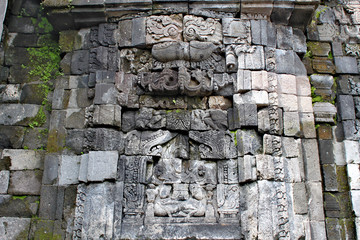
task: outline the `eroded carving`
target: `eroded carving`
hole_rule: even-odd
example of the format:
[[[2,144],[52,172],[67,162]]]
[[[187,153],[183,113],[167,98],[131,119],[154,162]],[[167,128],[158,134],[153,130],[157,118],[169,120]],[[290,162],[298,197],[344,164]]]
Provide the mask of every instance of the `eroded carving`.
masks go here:
[[[239,200],[240,194],[240,190],[238,185],[236,184],[228,185],[222,184],[218,184],[217,187],[217,198],[218,210],[220,217],[220,221],[225,222],[234,222],[238,221],[239,206],[240,202]]]
[[[149,51],[137,49],[138,48],[132,48],[128,49],[122,49],[120,52],[120,60],[121,70],[125,72],[126,73],[131,73],[136,74],[142,72],[149,72],[152,68],[153,67],[152,62],[152,57]]]
[[[234,158],[236,155],[236,150],[233,137],[230,132],[220,131],[210,130],[212,131],[200,132],[194,131],[190,131],[189,134],[190,139],[200,143],[199,147],[200,155],[202,159],[225,159]]]
[[[141,133],[141,143],[140,141],[141,148],[141,152],[143,155],[150,156],[161,156],[163,149],[162,145],[166,143],[175,137],[176,137],[177,133],[173,133],[169,131],[159,130],[155,132],[147,131],[145,131]]]
[[[182,15],[172,15],[170,16],[152,16],[147,18],[146,25],[146,31],[147,33],[146,38],[146,42],[150,44],[165,41],[181,41],[182,23]]]
[[[218,20],[211,18],[207,18],[205,21],[202,17],[190,16],[192,15],[188,15],[184,17],[184,39],[187,41],[197,40],[213,42],[217,44],[220,44],[222,39],[222,31],[220,22]]]

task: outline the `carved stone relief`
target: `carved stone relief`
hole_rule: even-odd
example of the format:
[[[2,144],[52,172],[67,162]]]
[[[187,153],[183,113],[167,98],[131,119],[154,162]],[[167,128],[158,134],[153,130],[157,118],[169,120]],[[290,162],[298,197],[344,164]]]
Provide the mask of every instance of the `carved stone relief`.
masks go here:
[[[183,24],[182,15],[171,15],[169,16],[151,16],[147,18],[146,25],[146,41],[148,44],[152,44],[167,41],[182,41],[182,28]]]

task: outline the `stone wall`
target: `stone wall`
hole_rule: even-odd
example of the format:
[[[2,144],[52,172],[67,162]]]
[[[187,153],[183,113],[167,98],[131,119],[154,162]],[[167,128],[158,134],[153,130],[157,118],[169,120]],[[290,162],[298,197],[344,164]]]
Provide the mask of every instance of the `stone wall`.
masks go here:
[[[144,239],[189,239],[355,239],[359,231],[359,179],[358,104],[359,86],[357,18],[358,5],[352,2],[328,2],[321,4],[315,1],[256,2],[248,1],[205,2],[189,1],[164,2],[100,1],[89,3],[82,1],[65,2],[50,0],[43,1],[45,12],[40,9],[38,1],[11,1],[6,22],[5,39],[2,46],[0,84],[0,222],[0,235],[10,239]],[[59,65],[63,74],[51,73],[53,77],[44,83],[44,77],[35,78],[32,73],[33,53],[41,50],[50,33],[59,44],[61,59]],[[46,27],[45,15],[53,23],[55,30]],[[44,96],[44,84],[52,89]]]

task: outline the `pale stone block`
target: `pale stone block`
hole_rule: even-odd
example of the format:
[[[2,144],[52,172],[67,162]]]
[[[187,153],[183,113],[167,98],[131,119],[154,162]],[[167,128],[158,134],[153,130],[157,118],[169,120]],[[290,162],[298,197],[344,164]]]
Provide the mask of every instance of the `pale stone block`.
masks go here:
[[[269,105],[274,106],[278,106],[279,104],[279,100],[278,93],[274,92],[271,92],[268,94],[269,98]]]
[[[257,176],[256,171],[256,159],[254,156],[248,155],[243,156],[245,157],[239,157],[238,160],[239,180],[240,183],[249,181],[254,180],[256,180]]]
[[[353,190],[351,191],[351,195],[353,210],[354,212],[356,217],[360,217],[360,190]]]
[[[79,176],[78,178],[80,182],[87,182],[87,174],[88,168],[89,154],[85,154],[81,155],[81,156],[79,172]]]
[[[303,139],[302,142],[302,150],[304,162],[304,167],[307,181],[313,181],[320,182],[322,178],[321,179],[320,166],[319,155],[317,141],[316,139]]]
[[[301,182],[297,183],[295,183],[291,184],[292,188],[294,212],[297,214],[306,214],[308,211],[308,202],[306,188],[305,183]]]
[[[59,175],[58,182],[59,180],[59,185],[62,186],[72,184],[76,184],[80,181],[78,181],[81,156],[77,156],[63,155],[60,160]]]
[[[7,217],[1,217],[0,220],[0,238],[1,240],[20,239],[27,239],[27,234],[30,229],[31,219],[32,218],[27,218]],[[24,235],[23,233],[25,233],[25,237]]]
[[[295,95],[297,94],[296,83],[296,78],[294,75],[284,74],[278,74],[277,76],[278,82],[277,87],[278,85],[278,93],[283,94],[291,94]]]
[[[302,133],[301,135],[305,137],[306,138],[316,138],[316,131],[315,126],[314,117],[313,113],[304,113],[300,112],[299,114],[301,131]]]
[[[279,107],[281,107],[283,108],[285,112],[291,112],[298,111],[298,106],[297,97],[296,95],[284,94],[278,94],[279,102]]]
[[[258,231],[258,239],[272,239],[273,237],[273,224],[274,226],[273,217],[274,212],[273,214],[274,201],[275,187],[272,181],[258,181],[259,194],[259,198],[258,221],[259,226]]]
[[[117,170],[118,156],[118,152],[116,151],[90,151],[89,154],[87,178],[88,181],[103,181],[106,179],[115,179],[116,177]]]
[[[334,118],[336,115],[337,111],[336,107],[332,104],[327,102],[317,102],[313,105],[313,109],[315,117],[315,121],[318,122],[327,122],[334,123]]]
[[[261,70],[265,69],[265,67],[264,50],[262,46],[252,46],[250,51],[250,49],[245,51],[247,51],[248,52],[243,52],[239,51],[238,56],[238,68],[240,69],[257,70]]]
[[[282,137],[282,143],[283,155],[288,158],[298,157],[300,155],[299,150],[299,149],[301,145],[300,139],[296,139],[291,137]]]
[[[273,157],[269,155],[265,155],[259,154],[260,155],[256,155],[256,164],[258,176],[258,179],[265,180],[270,180],[274,179],[274,164]]]
[[[236,84],[234,84],[235,92],[242,92],[251,90],[252,82],[251,75],[251,71],[247,70],[243,70],[239,69],[237,73],[237,77]]]
[[[349,180],[350,189],[353,190],[360,190],[360,165],[358,164],[348,164],[347,167],[348,176]]]
[[[29,150],[21,149],[4,149],[3,151],[2,158],[9,157],[11,162],[10,170],[25,170],[38,169],[42,168],[43,162],[42,152],[40,151]]]
[[[335,157],[335,164],[340,165],[346,165],[346,161],[344,151],[344,143],[342,142],[337,142],[335,139],[333,142],[333,153]]]
[[[323,194],[321,182],[308,182],[307,185],[308,199],[308,203],[310,220],[314,221],[324,221],[325,219],[323,207]]]
[[[299,112],[311,112],[311,113],[313,112],[312,99],[311,97],[303,97],[301,96],[297,98],[298,102],[298,108]]]
[[[359,148],[359,144],[357,141],[345,140],[343,142],[344,146],[345,156],[346,163],[350,164],[353,163],[360,163]]]
[[[268,80],[268,87],[269,85],[268,91],[271,92],[277,92],[278,86],[277,74],[272,72],[267,72]]]
[[[301,157],[293,158],[287,158],[285,164],[286,171],[285,172],[285,178],[286,182],[292,182],[292,183],[296,182],[300,182],[304,181],[304,177],[305,173],[304,172],[304,168],[303,161]]]
[[[251,79],[252,89],[255,90],[263,90],[268,91],[268,75],[266,71],[252,71],[251,74]]]
[[[297,95],[300,96],[311,96],[311,87],[310,82],[307,76],[296,76],[296,83]]]
[[[258,106],[268,106],[269,104],[268,93],[265,91],[250,91],[243,94],[237,94],[233,95],[233,99],[234,105],[237,104],[255,104]]]
[[[283,113],[284,125],[284,134],[287,136],[300,136],[300,121],[298,112],[285,112]]]
[[[308,236],[307,234],[306,239],[315,239],[313,240],[322,239],[327,239],[326,235],[326,231],[325,222],[323,221],[310,221],[310,236]],[[321,26],[320,24],[319,26]]]
[[[258,235],[258,213],[259,193],[257,181],[249,184],[240,185],[240,212],[241,222],[246,223],[241,226],[241,230],[243,235],[245,239],[256,239]]]
[[[258,111],[258,128],[259,132],[268,132],[270,129],[270,122],[269,113],[268,109],[260,109],[262,110]]]
[[[9,184],[10,175],[10,171],[2,170],[4,171],[0,171],[0,194],[7,194],[7,192]]]

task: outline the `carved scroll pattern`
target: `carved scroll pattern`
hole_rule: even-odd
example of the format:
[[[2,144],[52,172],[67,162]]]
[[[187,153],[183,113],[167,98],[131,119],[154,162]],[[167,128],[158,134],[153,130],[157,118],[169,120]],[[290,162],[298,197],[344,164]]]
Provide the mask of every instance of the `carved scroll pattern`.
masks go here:
[[[76,204],[74,221],[73,240],[81,240],[83,220],[84,209],[84,205],[86,197],[86,187],[84,184],[80,184],[77,188]]]
[[[150,34],[153,39],[158,40],[164,38],[177,39],[182,30],[181,31],[182,25],[168,16],[152,16],[147,19],[147,33]]]

